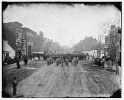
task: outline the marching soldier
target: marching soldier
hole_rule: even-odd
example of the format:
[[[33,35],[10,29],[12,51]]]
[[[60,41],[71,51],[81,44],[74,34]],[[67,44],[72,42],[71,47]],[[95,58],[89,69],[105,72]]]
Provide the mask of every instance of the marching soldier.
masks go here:
[[[59,59],[56,59],[56,65],[59,66],[57,65],[61,64],[61,58],[57,58]]]
[[[49,60],[50,64],[53,64],[53,58],[49,57]]]
[[[52,65],[54,63],[53,58],[50,58],[51,62]]]
[[[61,59],[61,65],[63,68],[64,60],[64,59]]]
[[[59,64],[59,59],[56,59],[56,66],[60,65]]]
[[[75,68],[77,64],[77,59],[74,57],[72,61],[72,63],[74,66]]]
[[[79,57],[77,57],[76,59],[77,61],[77,65],[78,63]]]
[[[47,58],[47,66],[51,65],[50,64],[50,58]]]
[[[66,58],[65,61],[65,63],[68,67],[69,59]]]

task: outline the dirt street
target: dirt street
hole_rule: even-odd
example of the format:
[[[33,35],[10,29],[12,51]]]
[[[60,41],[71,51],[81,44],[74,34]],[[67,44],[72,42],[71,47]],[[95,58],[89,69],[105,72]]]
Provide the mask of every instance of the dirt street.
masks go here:
[[[85,61],[79,61],[79,62],[78,66],[74,67],[70,64],[67,66],[62,67],[59,65],[58,67],[54,64],[40,68],[34,73],[32,75],[25,79],[20,82],[19,83],[17,87],[17,94],[18,96],[31,97],[72,97],[98,97],[96,96],[109,97],[116,89],[117,91],[118,87],[117,80],[113,80],[115,79],[114,75],[116,74],[107,71],[103,69],[93,68],[89,62]]]
[[[4,90],[12,96],[12,82],[14,77],[17,77],[17,82],[19,83],[23,80],[28,77],[33,73],[35,72],[40,68],[44,67],[44,66],[46,63],[42,61],[35,61],[37,62],[33,62],[26,64],[28,65],[21,65],[21,69],[17,69],[15,65],[15,69],[14,67],[13,69],[13,65],[8,65],[9,68],[10,70],[4,71],[2,74],[2,82],[4,83],[4,87],[1,87],[5,89]],[[12,68],[11,70],[10,68],[12,67]]]

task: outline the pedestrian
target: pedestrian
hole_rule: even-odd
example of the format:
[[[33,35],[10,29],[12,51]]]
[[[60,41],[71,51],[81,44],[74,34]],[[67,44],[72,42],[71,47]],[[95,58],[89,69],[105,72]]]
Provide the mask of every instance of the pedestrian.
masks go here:
[[[47,58],[47,66],[51,65],[50,64],[50,58]]]
[[[16,92],[17,88],[16,89],[17,85],[17,80],[16,79],[18,78],[14,77],[13,80],[12,84],[13,88],[13,96],[16,96]]]
[[[17,69],[20,69],[21,68],[19,63],[20,61],[18,56],[16,56],[16,57]]]
[[[24,58],[25,65],[27,65],[28,59],[27,55],[25,55]]]
[[[30,54],[30,61],[32,61],[32,54]]]
[[[38,60],[40,60],[40,54],[38,54]]]
[[[119,67],[117,60],[115,63],[116,63],[116,75],[119,75],[119,69],[120,65]]]
[[[101,60],[101,68],[104,68],[105,59],[104,55]]]

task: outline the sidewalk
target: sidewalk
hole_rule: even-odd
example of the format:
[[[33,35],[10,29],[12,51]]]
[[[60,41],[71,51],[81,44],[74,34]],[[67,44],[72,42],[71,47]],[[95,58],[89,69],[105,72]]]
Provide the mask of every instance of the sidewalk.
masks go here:
[[[4,72],[17,68],[17,66],[15,62],[14,64],[10,64],[5,66],[2,66],[2,71]],[[35,60],[31,60],[33,61],[28,60],[28,64],[27,65],[32,62],[37,62]],[[24,66],[24,62],[22,61],[20,61],[21,68],[23,64]],[[41,61],[41,60],[40,59],[40,61]]]

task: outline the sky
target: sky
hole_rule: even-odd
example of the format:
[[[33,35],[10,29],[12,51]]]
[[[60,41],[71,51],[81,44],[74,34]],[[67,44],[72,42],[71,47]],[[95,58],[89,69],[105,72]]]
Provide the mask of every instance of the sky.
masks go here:
[[[118,9],[111,5],[102,6],[98,5],[94,6],[86,6],[83,4],[74,4],[73,6],[56,4],[33,4],[26,6],[25,4],[20,6],[16,5],[9,5],[5,11],[3,13],[3,22],[8,22],[17,21],[23,24],[23,27],[27,27],[38,33],[41,31],[44,33],[44,37],[46,37],[53,40],[54,41],[58,42],[61,45],[65,45],[69,47],[73,47],[72,46],[85,38],[85,36],[92,36],[97,39],[98,38],[98,34],[102,34],[104,35],[108,34],[109,29],[111,24],[114,24],[121,27],[120,25],[121,23],[121,13]]]

